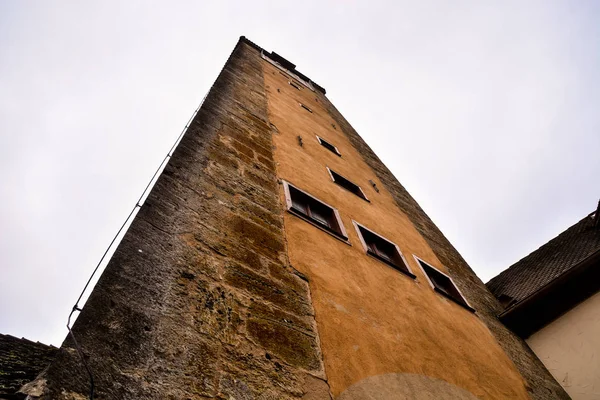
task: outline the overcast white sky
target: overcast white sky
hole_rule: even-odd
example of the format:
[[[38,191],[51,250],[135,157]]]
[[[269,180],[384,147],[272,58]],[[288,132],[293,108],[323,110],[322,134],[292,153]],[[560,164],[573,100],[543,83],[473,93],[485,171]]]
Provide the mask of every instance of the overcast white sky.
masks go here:
[[[197,1],[102,1],[0,1],[0,332],[59,345],[66,334],[66,317],[98,259],[200,100],[213,82],[241,34],[297,64],[299,70],[326,88],[332,101],[419,202],[485,282],[593,210],[600,195],[600,3],[592,1],[320,1],[241,1],[236,3]]]

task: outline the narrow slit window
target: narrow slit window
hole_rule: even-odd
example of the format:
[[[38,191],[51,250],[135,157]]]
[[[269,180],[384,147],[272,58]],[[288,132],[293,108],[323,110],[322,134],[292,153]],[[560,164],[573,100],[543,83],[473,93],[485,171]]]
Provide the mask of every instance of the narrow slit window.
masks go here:
[[[333,181],[338,185],[351,192],[357,196],[369,202],[369,200],[364,193],[360,187],[337,173],[328,168],[327,169]]]
[[[287,206],[288,211],[297,216],[305,220],[335,236],[347,242],[347,235],[338,211],[334,208],[303,191],[284,181],[284,188]]]
[[[320,144],[327,149],[337,155],[341,157],[341,154],[337,148],[337,147],[321,138],[318,135],[317,138]]]
[[[300,87],[296,84],[293,82],[289,81],[288,84],[294,88],[298,90],[300,90]]]
[[[305,105],[301,103],[300,102],[300,106],[311,113],[313,113],[313,112],[310,108]]]
[[[434,267],[415,256],[415,258],[427,277],[432,288],[437,292],[470,311],[474,312],[476,310],[473,309],[462,295],[459,290],[455,285],[451,278]]]
[[[355,227],[366,252],[373,257],[387,264],[397,270],[413,278],[416,278],[408,266],[397,245],[385,238],[372,231],[358,223],[353,221]]]

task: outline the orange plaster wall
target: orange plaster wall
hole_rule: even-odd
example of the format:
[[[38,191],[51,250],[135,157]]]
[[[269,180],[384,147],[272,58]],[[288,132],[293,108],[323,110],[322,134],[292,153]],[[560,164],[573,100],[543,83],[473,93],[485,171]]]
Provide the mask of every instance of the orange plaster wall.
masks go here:
[[[523,380],[486,327],[477,316],[433,291],[415,260],[413,254],[441,270],[446,271],[426,242],[420,235],[342,132],[332,126],[333,121],[318,99],[323,95],[304,87],[300,91],[289,85],[277,68],[263,61],[270,120],[280,132],[274,136],[275,153],[278,176],[338,209],[349,237],[351,246],[289,213],[285,213],[284,221],[291,264],[309,279],[326,371],[332,392],[336,397],[349,387],[367,377],[392,373],[407,373],[424,375],[443,380],[485,399],[529,399]],[[351,221],[356,221],[396,243],[418,279],[412,279],[366,254]],[[371,201],[367,202],[333,183],[327,171],[326,165],[360,186]],[[320,136],[336,146],[341,153],[341,158],[319,145],[315,135]],[[370,186],[369,179],[377,183],[379,194]],[[311,108],[312,114],[300,107],[299,101]],[[297,135],[303,137],[303,147],[298,144]]]

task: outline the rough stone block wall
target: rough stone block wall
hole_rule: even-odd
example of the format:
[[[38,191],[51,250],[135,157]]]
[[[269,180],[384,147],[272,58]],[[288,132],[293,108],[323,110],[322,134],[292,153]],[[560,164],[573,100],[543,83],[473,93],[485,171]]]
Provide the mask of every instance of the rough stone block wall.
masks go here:
[[[250,43],[241,39],[199,111],[103,274],[74,326],[76,336],[94,373],[97,399],[329,399],[308,285],[290,266],[287,257],[279,192],[272,155],[271,127],[268,122],[260,51]],[[73,399],[85,398],[89,392],[88,378],[71,341],[66,339],[54,364],[25,390],[32,398]]]
[[[417,203],[340,113],[328,100],[325,96],[321,96],[322,103],[327,106],[329,114],[338,126],[349,138],[355,147],[361,154],[367,163],[376,173],[379,179],[393,196],[401,210],[408,216],[417,229],[429,244],[439,259],[448,269],[451,276],[472,305],[477,310],[477,314],[485,323],[526,380],[528,390],[532,398],[538,400],[563,399],[570,399],[562,387],[557,383],[526,343],[504,326],[496,317],[502,310],[500,305],[458,252],[451,244]]]

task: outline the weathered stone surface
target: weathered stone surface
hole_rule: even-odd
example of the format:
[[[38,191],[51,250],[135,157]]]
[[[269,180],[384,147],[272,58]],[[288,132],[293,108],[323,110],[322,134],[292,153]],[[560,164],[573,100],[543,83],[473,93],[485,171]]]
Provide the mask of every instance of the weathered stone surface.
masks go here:
[[[253,395],[255,399],[290,399],[299,398],[305,393],[303,374],[280,358],[253,344],[244,344],[235,347],[229,346],[225,348],[222,360],[223,378],[230,380],[234,379],[253,389]]]
[[[286,266],[281,264],[269,263],[269,272],[272,277],[277,279],[285,285],[290,288],[304,296],[308,296],[308,284],[306,280],[299,276],[299,273],[289,266]]]
[[[229,285],[243,290],[256,297],[267,301],[297,315],[306,315],[310,314],[310,307],[307,299],[291,289],[277,282],[270,278],[265,277],[240,266],[231,265],[227,267],[225,274],[225,280]]]
[[[247,327],[248,331],[252,338],[259,344],[266,349],[281,357],[290,364],[306,369],[311,370],[318,369],[319,365],[317,344],[314,338],[304,333],[289,327],[288,324],[283,324],[274,321],[258,319],[249,319]]]
[[[304,386],[305,390],[302,400],[320,400],[331,399],[332,397],[330,393],[328,384],[323,380],[307,374],[305,378]]]
[[[254,158],[254,151],[245,145],[238,141],[234,140],[232,143],[233,148],[239,152],[240,153],[245,155],[251,159]]]
[[[282,234],[277,235],[267,228],[250,221],[239,216],[234,216],[232,223],[232,228],[240,241],[245,244],[257,249],[257,251],[266,256],[277,258],[284,249],[284,244]]]
[[[288,327],[302,332],[310,336],[314,337],[313,327],[311,323],[312,319],[307,319],[307,317],[300,317],[295,314],[285,312],[280,309],[270,306],[262,302],[253,302],[249,308],[248,313],[250,318],[267,320],[276,322],[282,325],[288,326]]]
[[[253,394],[251,390],[245,382],[234,377],[230,376],[221,379],[220,384],[220,391],[224,396],[228,396],[230,398],[242,400],[254,400]]]
[[[279,213],[274,213],[264,208],[260,205],[249,200],[245,197],[239,194],[234,197],[234,202],[237,212],[244,212],[259,224],[267,224],[282,229],[283,227],[283,223]]]
[[[238,300],[232,292],[219,285],[212,284],[207,281],[181,276],[178,283],[176,302],[170,306],[183,310],[178,315],[197,331],[210,337],[215,338],[224,343],[234,344],[239,343],[238,330],[242,323]]]
[[[165,398],[167,394],[177,399],[188,398],[194,398],[198,396],[214,397],[218,392],[219,367],[221,347],[220,341],[216,340],[209,336],[198,335],[197,331],[192,327],[181,324],[179,314],[171,319],[163,321],[156,334],[156,341],[153,361],[150,365],[150,372],[153,379],[149,383],[158,394],[163,393],[159,397]]]
[[[260,50],[248,42],[241,39],[193,121],[108,265],[73,328],[77,339],[93,372],[97,399],[300,399],[309,389],[304,388],[307,370],[317,376],[324,376],[315,323],[307,285],[294,274],[288,263],[283,228],[282,207],[274,168],[271,137],[273,130],[268,120]],[[55,362],[28,388],[31,398],[55,399],[84,398],[89,394],[89,381],[73,342],[68,338],[63,344]]]

